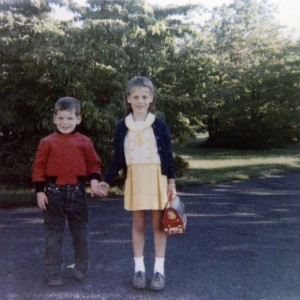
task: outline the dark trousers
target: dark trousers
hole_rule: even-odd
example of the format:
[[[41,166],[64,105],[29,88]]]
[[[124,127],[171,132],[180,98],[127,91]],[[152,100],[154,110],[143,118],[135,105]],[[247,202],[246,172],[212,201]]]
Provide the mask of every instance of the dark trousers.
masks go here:
[[[84,184],[80,184],[73,186],[59,186],[49,182],[46,193],[48,198],[47,209],[44,216],[44,223],[46,230],[46,275],[49,276],[60,273],[61,271],[63,260],[63,240],[65,224],[65,220],[67,219],[73,240],[75,267],[84,273],[87,272],[89,265],[89,240],[88,217],[88,208]]]

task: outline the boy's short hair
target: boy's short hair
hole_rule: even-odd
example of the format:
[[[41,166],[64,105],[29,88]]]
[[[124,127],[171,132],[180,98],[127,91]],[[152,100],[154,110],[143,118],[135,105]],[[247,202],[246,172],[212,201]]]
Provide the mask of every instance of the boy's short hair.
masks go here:
[[[58,111],[62,111],[65,110],[70,111],[74,111],[75,113],[75,115],[79,116],[80,114],[81,108],[80,101],[77,99],[73,97],[65,96],[67,97],[62,97],[57,100],[54,107],[54,114],[57,114]]]

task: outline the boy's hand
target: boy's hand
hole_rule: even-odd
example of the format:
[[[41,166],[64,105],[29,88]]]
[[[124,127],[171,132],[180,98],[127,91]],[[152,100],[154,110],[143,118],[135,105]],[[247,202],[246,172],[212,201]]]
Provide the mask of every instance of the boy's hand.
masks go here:
[[[110,186],[105,182],[103,181],[99,183],[98,188],[98,195],[102,197],[106,197],[108,194],[108,190]]]
[[[94,197],[94,195],[98,195],[98,184],[99,184],[98,180],[94,179],[93,178],[90,182],[91,190],[91,196]]]
[[[37,203],[39,208],[43,210],[46,210],[47,208],[48,200],[46,194],[43,192],[38,192],[37,195]]]

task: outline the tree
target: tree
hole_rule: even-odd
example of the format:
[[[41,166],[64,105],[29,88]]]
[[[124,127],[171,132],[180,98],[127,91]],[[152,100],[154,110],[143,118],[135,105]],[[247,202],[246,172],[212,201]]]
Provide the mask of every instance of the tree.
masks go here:
[[[0,158],[2,169],[5,173],[5,178],[9,178],[11,173],[16,182],[20,179],[16,176],[28,172],[28,163],[32,155],[32,150],[35,145],[35,136],[31,133],[35,131],[35,126],[41,125],[34,122],[35,114],[40,112],[41,119],[46,115],[41,111],[41,107],[35,107],[36,101],[43,93],[43,90],[39,90],[40,84],[40,78],[36,76],[36,72],[32,67],[32,58],[30,53],[35,40],[38,42],[43,34],[52,35],[56,35],[56,26],[46,17],[50,9],[46,1],[33,1],[15,2],[3,1],[0,5],[1,12],[0,19],[1,36],[0,43],[1,47],[0,56],[1,65],[0,70],[0,96],[2,100],[0,103],[0,111],[2,116],[0,130],[1,148]],[[29,118],[33,118],[32,122]]]
[[[259,148],[280,146],[299,141],[299,44],[281,36],[277,25],[273,23],[271,7],[267,3],[253,0],[236,0],[231,4],[214,10],[211,18],[203,26],[190,21],[189,13],[193,11],[201,15],[205,12],[201,6],[185,5],[181,7],[155,8],[140,0],[89,0],[86,7],[78,7],[71,1],[57,0],[0,1],[0,98],[0,136],[1,144],[0,155],[2,178],[9,179],[9,173],[15,178],[29,178],[34,155],[39,139],[53,131],[52,112],[54,102],[58,97],[68,95],[82,100],[83,121],[80,130],[92,137],[99,155],[104,160],[104,169],[111,156],[113,132],[116,123],[123,115],[124,90],[127,80],[136,74],[150,77],[156,86],[158,113],[166,119],[171,128],[175,141],[183,144],[195,136],[197,131],[209,130],[209,145],[244,148]],[[73,20],[65,22],[53,19],[50,14],[52,2],[65,7],[75,12]]]
[[[218,100],[220,105],[207,110],[210,136],[209,143],[213,145],[239,148],[254,149],[280,146],[296,140],[298,126],[295,125],[298,119],[296,115],[299,109],[297,91],[299,92],[299,80],[296,71],[300,59],[295,56],[292,42],[282,37],[279,33],[278,26],[272,20],[271,8],[263,2],[259,3],[253,0],[242,1],[236,0],[232,5],[219,8],[214,10],[212,18],[205,28],[211,31],[212,40],[210,52],[215,59],[216,78],[210,83],[210,91],[214,91],[208,101],[208,106]],[[289,99],[285,97],[290,90]],[[293,107],[294,114],[289,110]]]
[[[81,26],[76,26],[73,21],[63,22],[56,21],[49,16],[51,2],[26,0],[10,4],[1,3],[1,59],[4,63],[1,70],[1,103],[0,107],[2,114],[9,109],[1,123],[1,141],[3,146],[0,155],[2,169],[7,179],[9,173],[23,177],[29,177],[34,153],[39,139],[53,130],[51,113],[54,102],[60,96],[70,95],[82,100],[82,112],[84,121],[80,131],[92,136],[99,154],[104,162],[104,169],[111,156],[113,131],[116,123],[123,115],[123,98],[125,84],[131,76],[141,74],[154,78],[167,63],[167,54],[174,46],[174,32],[164,20],[157,21],[152,9],[143,1],[90,1],[88,8],[78,8],[62,1],[58,3],[72,9],[78,14],[74,18],[82,22]]]

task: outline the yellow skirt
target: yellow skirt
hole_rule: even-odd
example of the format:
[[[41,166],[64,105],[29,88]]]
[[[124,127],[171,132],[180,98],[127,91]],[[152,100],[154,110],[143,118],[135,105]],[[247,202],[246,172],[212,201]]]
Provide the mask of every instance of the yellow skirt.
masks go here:
[[[142,210],[163,210],[168,200],[167,197],[167,177],[161,174],[161,169],[160,164],[144,164],[142,165],[132,165],[128,166],[127,171],[127,175],[125,183],[125,191],[124,208],[129,211]]]

